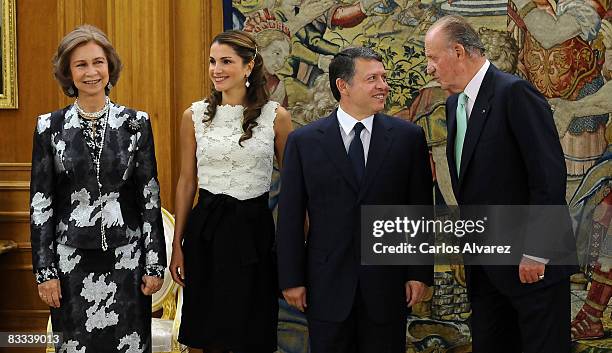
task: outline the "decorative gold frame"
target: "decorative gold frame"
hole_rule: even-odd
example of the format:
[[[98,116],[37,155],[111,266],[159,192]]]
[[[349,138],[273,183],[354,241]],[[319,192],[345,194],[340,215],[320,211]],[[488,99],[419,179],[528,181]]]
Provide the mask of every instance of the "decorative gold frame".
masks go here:
[[[18,95],[17,72],[17,58],[16,53],[17,49],[16,34],[16,0],[0,0],[1,4],[0,9],[0,13],[2,20],[0,27],[0,45],[1,49],[0,58],[1,71],[0,100],[0,109],[14,109],[18,108]]]

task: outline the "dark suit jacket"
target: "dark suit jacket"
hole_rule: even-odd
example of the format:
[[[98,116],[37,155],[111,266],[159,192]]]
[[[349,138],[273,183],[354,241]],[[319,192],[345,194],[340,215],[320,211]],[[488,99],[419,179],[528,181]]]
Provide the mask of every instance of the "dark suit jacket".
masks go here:
[[[469,119],[461,159],[461,175],[457,177],[454,149],[457,125],[456,120],[457,95],[450,96],[446,103],[446,116],[448,131],[447,155],[453,189],[459,205],[565,205],[566,171],[563,153],[553,119],[551,109],[545,98],[527,81],[501,71],[491,64],[485,75]],[[552,258],[546,269],[545,279],[534,284],[521,285],[516,266],[508,267],[496,266],[486,267],[485,271],[497,287],[509,293],[518,293],[548,285],[568,276],[575,271],[575,266],[554,266],[556,258]],[[542,253],[525,246],[521,249],[512,249],[528,255],[550,258],[550,254]],[[570,232],[559,234],[567,249],[575,249],[574,241]]]
[[[411,123],[380,114],[375,115],[368,155],[364,185],[359,188],[341,137],[336,112],[329,116],[292,132],[287,141],[281,178],[282,186],[278,211],[278,250],[280,285],[283,289],[300,286],[307,287],[307,316],[321,320],[338,322],[348,318],[358,287],[361,291],[368,313],[374,321],[385,322],[406,314],[404,283],[408,280],[418,280],[431,286],[433,278],[433,266],[360,266],[360,206],[371,204],[391,205],[406,204],[432,204],[432,179],[426,142],[422,129]],[[309,219],[309,227],[306,244],[304,234],[304,221],[307,210]]]
[[[111,104],[99,166],[100,188],[96,176],[96,169],[84,137],[76,108],[72,105],[51,113],[39,116],[33,144],[31,180],[31,237],[34,271],[45,268],[57,268],[55,251],[56,243],[82,249],[101,249],[101,227],[104,223],[107,244],[110,249],[138,240],[143,243],[146,254],[146,267],[166,267],[165,245],[153,137],[150,121],[147,113],[130,109],[116,104]],[[152,274],[160,272],[146,270]]]

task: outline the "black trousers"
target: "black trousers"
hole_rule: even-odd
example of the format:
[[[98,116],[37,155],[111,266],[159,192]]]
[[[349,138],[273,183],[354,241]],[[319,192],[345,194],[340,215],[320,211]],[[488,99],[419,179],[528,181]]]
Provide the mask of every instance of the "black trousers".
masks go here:
[[[308,318],[308,324],[311,348],[311,353],[406,353],[406,323],[407,317],[403,317],[394,321],[381,324],[372,321],[366,312],[362,297],[358,287],[352,310],[346,320],[339,322],[329,322]]]
[[[488,276],[480,266],[471,266],[470,295],[472,310],[471,326],[472,330],[472,353],[569,353],[571,345],[570,322],[570,288],[569,277],[547,287],[516,296],[508,296],[501,293],[492,284]]]

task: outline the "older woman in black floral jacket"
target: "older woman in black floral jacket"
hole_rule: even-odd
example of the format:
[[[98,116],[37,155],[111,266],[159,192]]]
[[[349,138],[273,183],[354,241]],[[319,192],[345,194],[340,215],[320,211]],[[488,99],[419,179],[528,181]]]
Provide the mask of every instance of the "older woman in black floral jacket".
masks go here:
[[[62,333],[63,339],[55,349],[59,351],[131,352],[151,352],[151,295],[161,287],[166,258],[153,139],[150,121],[146,113],[121,106],[110,101],[107,94],[119,77],[122,63],[104,33],[92,26],[84,25],[64,37],[53,60],[55,76],[66,95],[77,98],[74,103],[60,110],[40,116],[34,134],[31,183],[31,238],[34,270],[41,299],[50,306],[53,330]]]

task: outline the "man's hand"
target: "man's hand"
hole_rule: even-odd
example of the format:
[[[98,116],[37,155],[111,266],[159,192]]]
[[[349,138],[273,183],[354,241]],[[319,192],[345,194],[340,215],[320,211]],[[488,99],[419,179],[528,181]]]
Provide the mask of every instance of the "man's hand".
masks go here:
[[[44,282],[38,285],[38,293],[41,300],[51,307],[58,308],[60,307],[61,291],[60,281],[57,279],[53,279]]]
[[[519,275],[521,283],[534,283],[543,279],[545,271],[545,264],[525,257],[523,257],[519,265]]]
[[[284,297],[288,304],[294,307],[303,312],[307,306],[306,299],[306,289],[303,285],[299,287],[289,288],[282,291]]]
[[[163,279],[158,277],[143,275],[142,280],[141,289],[143,293],[144,294],[148,296],[153,294],[161,289],[163,283]]]
[[[405,289],[407,306],[410,307],[422,301],[426,291],[427,286],[423,283],[418,281],[410,280],[405,283]]]

